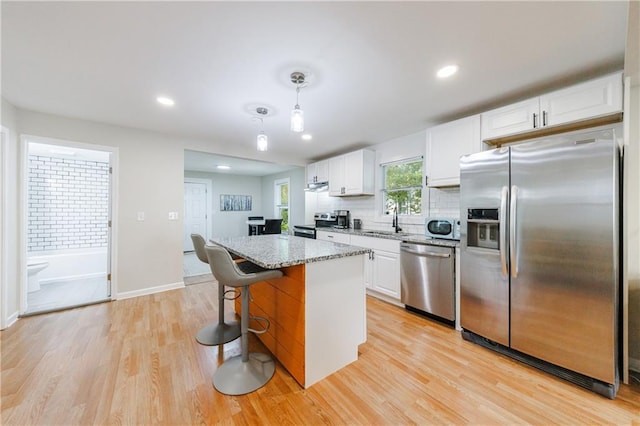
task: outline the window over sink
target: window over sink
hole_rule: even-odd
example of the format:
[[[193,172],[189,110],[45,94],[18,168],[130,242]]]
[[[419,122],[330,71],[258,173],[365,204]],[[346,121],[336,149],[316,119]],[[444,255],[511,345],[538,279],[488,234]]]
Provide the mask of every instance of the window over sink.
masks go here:
[[[396,206],[398,215],[420,215],[422,204],[422,191],[423,157],[414,157],[408,159],[387,163],[381,164],[383,180],[382,193],[382,211],[384,215],[390,214],[394,214]]]

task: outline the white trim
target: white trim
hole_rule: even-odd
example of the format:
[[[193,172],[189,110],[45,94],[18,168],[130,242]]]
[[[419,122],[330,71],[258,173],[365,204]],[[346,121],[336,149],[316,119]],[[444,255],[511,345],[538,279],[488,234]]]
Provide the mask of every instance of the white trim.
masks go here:
[[[281,217],[280,212],[282,205],[278,204],[279,200],[279,192],[276,190],[282,185],[286,184],[288,187],[288,197],[287,206],[289,221],[291,216],[291,189],[290,178],[289,177],[285,178],[275,179],[273,183],[274,185],[273,189],[274,193],[273,205],[274,211],[274,215],[277,219]]]
[[[0,220],[0,329],[7,328],[10,324],[9,318],[6,318],[8,308],[7,303],[8,286],[7,272],[6,268],[8,264],[7,258],[8,244],[6,235],[7,225],[7,198],[6,183],[8,178],[7,173],[7,146],[9,139],[9,131],[5,126],[0,126]],[[17,311],[14,316],[17,320]]]
[[[153,294],[176,289],[184,288],[185,286],[183,281],[180,282],[172,283],[164,285],[137,290],[126,292],[120,293],[117,300],[121,300],[131,298],[147,295]]]
[[[7,328],[11,326],[15,323],[16,323],[19,317],[19,313],[16,311],[7,318],[6,323],[6,327],[4,328]]]
[[[184,183],[198,183],[205,184],[207,193],[206,196],[206,225],[204,237],[206,241],[212,237],[213,223],[213,207],[212,205],[213,201],[212,179],[189,177],[184,177]],[[185,214],[184,209],[182,213],[183,221],[183,229],[185,224]],[[184,198],[184,191],[183,193],[183,200]],[[184,234],[184,228],[183,231]]]
[[[110,236],[108,259],[107,271],[111,271],[111,300],[117,299],[117,264],[118,252],[117,248],[118,224],[118,201],[119,147],[100,145],[25,134],[20,136],[18,159],[20,168],[19,172],[18,201],[20,208],[18,217],[19,267],[18,275],[19,307],[19,313],[24,314],[27,309],[27,280],[26,273],[27,251],[27,224],[28,202],[27,198],[28,192],[28,143],[31,142],[97,151],[102,151],[110,153],[109,163],[112,170],[111,178],[110,209],[110,219],[112,224]]]

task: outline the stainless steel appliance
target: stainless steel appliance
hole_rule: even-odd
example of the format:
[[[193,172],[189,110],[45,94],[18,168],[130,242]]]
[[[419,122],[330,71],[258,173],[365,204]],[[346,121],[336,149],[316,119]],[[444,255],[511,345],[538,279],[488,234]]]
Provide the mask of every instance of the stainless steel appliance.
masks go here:
[[[403,242],[400,246],[400,300],[408,310],[417,310],[421,313],[426,313],[446,320],[449,324],[453,325],[455,318],[455,253],[453,247],[444,247],[425,244],[419,244]]]
[[[318,212],[314,214],[314,224],[300,225],[295,225],[293,229],[294,231],[294,236],[298,236],[307,238],[316,239],[316,228],[334,228],[338,227],[338,217],[335,212]]]
[[[295,225],[293,229],[294,233],[294,236],[304,237],[305,238],[316,239],[316,229],[315,225]]]
[[[621,138],[621,128],[615,127],[560,135],[462,157],[460,163],[461,195],[461,323],[464,338],[514,357],[611,398],[615,397],[619,381],[619,224],[619,152],[617,138]]]
[[[337,222],[335,226],[337,228],[346,229],[350,227],[350,212],[347,210],[337,210],[334,212],[336,217],[336,222]]]
[[[416,310],[445,319],[452,325],[455,320],[455,255],[453,247],[447,247],[403,242],[400,246],[401,278],[401,301],[409,310]]]
[[[428,237],[435,238],[459,240],[460,238],[460,223],[459,219],[455,218],[431,217],[425,218],[425,235]]]

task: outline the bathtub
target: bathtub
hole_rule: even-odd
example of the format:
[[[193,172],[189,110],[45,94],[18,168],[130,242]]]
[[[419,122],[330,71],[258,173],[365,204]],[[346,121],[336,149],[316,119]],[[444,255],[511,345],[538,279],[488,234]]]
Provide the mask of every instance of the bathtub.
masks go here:
[[[106,277],[107,265],[107,247],[102,248],[95,248],[47,251],[29,252],[27,256],[28,263],[37,262],[49,262],[48,267],[41,271],[38,275],[41,284],[62,281],[81,279],[85,278]]]

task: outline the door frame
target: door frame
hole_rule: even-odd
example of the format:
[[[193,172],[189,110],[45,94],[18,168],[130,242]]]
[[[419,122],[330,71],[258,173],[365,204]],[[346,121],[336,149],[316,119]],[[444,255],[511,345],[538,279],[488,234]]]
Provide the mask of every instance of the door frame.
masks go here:
[[[7,146],[10,135],[8,127],[0,126],[0,329],[3,329],[9,325],[6,316],[8,312],[7,301],[8,290],[7,267],[8,264],[7,259],[8,243],[7,232],[7,188],[6,184],[8,176],[7,169]]]
[[[27,225],[28,203],[28,143],[32,142],[58,146],[67,148],[109,152],[111,170],[109,202],[109,218],[111,225],[108,239],[107,258],[107,274],[111,274],[110,287],[110,300],[117,300],[118,288],[117,282],[118,274],[117,262],[118,256],[117,250],[118,244],[118,220],[119,154],[118,147],[109,146],[31,135],[20,135],[19,170],[19,199],[20,213],[18,218],[19,262],[18,284],[19,298],[19,315],[23,315],[27,309]]]
[[[183,190],[184,192],[184,184],[189,183],[194,183],[205,184],[207,193],[206,200],[206,211],[205,230],[205,234],[203,237],[207,240],[212,236],[213,224],[212,200],[213,196],[212,187],[212,179],[191,177],[186,177],[185,175],[183,185]],[[184,227],[186,223],[186,217],[185,212],[183,207],[183,237],[185,231]],[[183,191],[183,204],[184,206],[184,199],[185,195]]]

